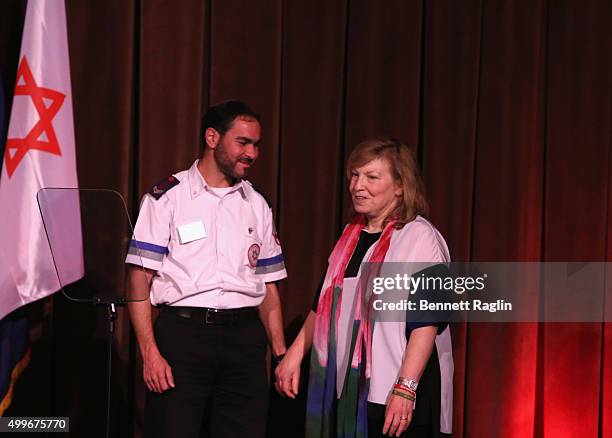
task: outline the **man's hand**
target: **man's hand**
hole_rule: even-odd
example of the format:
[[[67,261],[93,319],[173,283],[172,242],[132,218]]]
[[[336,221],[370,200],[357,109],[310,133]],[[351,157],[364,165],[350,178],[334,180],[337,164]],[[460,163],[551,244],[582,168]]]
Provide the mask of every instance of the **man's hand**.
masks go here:
[[[151,349],[151,350],[143,354],[143,376],[147,387],[151,392],[161,393],[171,388],[175,387],[171,368],[167,361],[162,356],[157,349]]]
[[[283,328],[283,322],[281,305],[278,288],[275,283],[266,283],[266,294],[263,301],[259,306],[259,312],[260,318],[265,328],[273,356],[278,356],[286,352],[286,347]]]
[[[175,386],[172,373],[170,366],[160,353],[154,338],[151,315],[151,304],[148,299],[143,301],[132,301],[128,303],[128,307],[132,323],[137,339],[143,362],[143,375],[146,386],[149,390],[157,393],[161,393]],[[148,294],[152,278],[156,274],[152,271],[143,269],[136,267],[131,267],[128,274],[128,292],[131,297],[142,297],[145,290]]]

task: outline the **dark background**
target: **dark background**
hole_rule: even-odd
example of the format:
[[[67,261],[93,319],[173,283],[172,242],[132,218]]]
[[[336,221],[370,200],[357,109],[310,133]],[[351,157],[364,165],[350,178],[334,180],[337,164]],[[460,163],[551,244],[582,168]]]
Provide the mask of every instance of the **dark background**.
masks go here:
[[[199,154],[198,126],[203,110],[211,103],[230,98],[245,99],[262,114],[264,134],[260,156],[251,177],[271,198],[290,277],[281,284],[285,321],[291,332],[304,317],[334,241],[346,219],[348,203],[343,165],[352,146],[369,135],[393,135],[418,149],[431,205],[431,219],[446,238],[455,261],[599,261],[612,259],[611,123],[612,119],[612,2],[601,0],[440,0],[424,1],[306,0],[173,0],[67,0],[67,9],[79,181],[81,187],[113,188],[124,195],[134,216],[140,196],[165,175],[188,167]],[[455,370],[455,435],[459,437],[612,437],[612,327],[605,324],[516,324],[457,325],[453,327]],[[16,388],[16,400],[7,415],[70,415],[72,436],[102,436],[104,431],[105,335],[102,314],[57,296],[26,307],[32,321],[33,359]],[[142,421],[142,385],[129,324],[121,313],[115,345],[114,412],[120,437],[139,433]],[[0,4],[0,65],[7,90],[13,89],[26,2],[3,0]],[[275,400],[272,413],[274,430],[285,437],[299,434],[302,405]]]

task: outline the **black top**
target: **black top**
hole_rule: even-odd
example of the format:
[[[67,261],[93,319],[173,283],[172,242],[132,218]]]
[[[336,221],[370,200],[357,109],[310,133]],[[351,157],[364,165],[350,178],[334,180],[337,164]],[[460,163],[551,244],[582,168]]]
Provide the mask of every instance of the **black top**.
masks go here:
[[[358,273],[360,265],[368,250],[381,236],[382,232],[374,233],[369,233],[362,229],[358,242],[345,271],[344,278],[349,278],[356,277]],[[323,275],[313,301],[312,310],[316,312],[321,291],[325,276]]]
[[[358,273],[360,265],[368,250],[381,236],[382,232],[374,233],[369,233],[364,230],[362,230],[356,247],[348,264],[344,274],[344,278],[349,278],[356,277]]]

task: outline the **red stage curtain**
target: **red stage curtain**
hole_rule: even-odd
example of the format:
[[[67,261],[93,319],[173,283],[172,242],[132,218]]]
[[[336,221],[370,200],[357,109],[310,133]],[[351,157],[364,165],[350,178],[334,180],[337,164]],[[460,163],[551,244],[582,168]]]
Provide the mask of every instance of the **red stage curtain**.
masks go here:
[[[346,193],[345,160],[355,144],[371,135],[390,135],[404,140],[419,152],[431,206],[431,219],[446,238],[454,261],[612,261],[612,5],[609,1],[533,0],[332,1],[144,0],[66,1],[67,5],[79,178],[81,187],[108,187],[122,192],[135,216],[140,198],[150,186],[172,172],[188,167],[200,152],[199,123],[209,103],[237,97],[250,102],[263,117],[263,136],[260,157],[251,177],[271,199],[290,277],[281,284],[288,335],[293,334],[308,311],[331,248],[349,214],[350,200]],[[455,370],[454,436],[460,437],[612,437],[612,327],[607,324],[514,324],[457,324],[453,326]],[[91,309],[84,313],[57,295],[45,305],[53,310],[53,324],[43,324],[29,377],[24,374],[22,399],[17,389],[12,415],[57,412],[71,416],[71,431],[92,436],[102,433],[104,397],[102,384],[90,379],[96,373],[104,374],[103,326]],[[114,390],[118,426],[137,436],[141,431],[143,390],[134,343],[125,313],[118,324]],[[14,85],[25,0],[6,0],[0,3],[0,66],[7,90]],[[300,434],[303,403],[274,405],[283,412],[272,416],[274,436]],[[54,394],[38,398],[34,408],[27,378]],[[612,287],[607,280],[608,295],[595,297],[612,318]],[[536,306],[547,306],[539,297],[525,297]],[[40,304],[32,306],[33,315],[41,311]]]

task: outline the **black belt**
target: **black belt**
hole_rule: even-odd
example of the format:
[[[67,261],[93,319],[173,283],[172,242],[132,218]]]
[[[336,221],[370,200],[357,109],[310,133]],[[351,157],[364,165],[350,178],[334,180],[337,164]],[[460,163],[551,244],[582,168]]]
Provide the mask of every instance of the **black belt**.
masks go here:
[[[207,325],[233,325],[242,322],[254,320],[258,318],[258,307],[248,307],[233,309],[219,309],[200,307],[164,306],[160,306],[160,311],[166,313],[171,313],[181,317],[191,319],[199,323]]]

